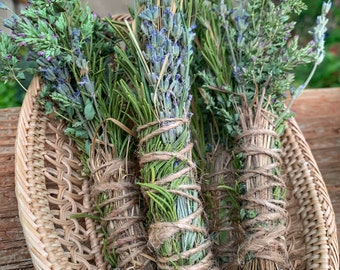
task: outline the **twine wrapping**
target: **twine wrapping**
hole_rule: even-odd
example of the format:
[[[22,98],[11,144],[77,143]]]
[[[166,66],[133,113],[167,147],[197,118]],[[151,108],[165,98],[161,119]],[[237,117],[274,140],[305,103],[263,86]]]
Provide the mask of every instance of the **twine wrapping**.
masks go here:
[[[91,149],[90,166],[94,182],[91,194],[98,210],[101,217],[101,226],[104,231],[104,254],[108,255],[114,254],[116,267],[120,269],[134,269],[153,270],[155,266],[150,255],[147,246],[147,240],[146,231],[143,223],[144,219],[144,214],[141,210],[140,206],[141,192],[140,188],[136,183],[136,170],[134,162],[114,157],[116,154],[114,147],[103,141],[97,140],[95,136]],[[103,137],[106,138],[105,128]]]
[[[162,119],[162,121],[156,121],[139,127],[137,131],[141,134],[140,143],[140,163],[143,177],[143,169],[146,165],[155,164],[162,162],[163,166],[168,165],[172,167],[175,162],[182,164],[177,170],[174,166],[170,173],[152,181],[153,185],[163,188],[175,198],[175,204],[173,207],[177,209],[179,200],[185,201],[185,205],[195,205],[190,209],[184,209],[188,212],[186,216],[175,221],[168,222],[163,220],[152,220],[148,232],[148,246],[154,250],[157,255],[157,263],[158,269],[203,270],[214,269],[211,248],[211,243],[208,239],[208,233],[204,225],[203,218],[203,206],[199,196],[201,189],[200,185],[196,181],[197,177],[195,164],[192,161],[191,154],[193,145],[185,139],[182,148],[171,152],[162,150],[147,152],[146,149],[155,142],[153,139],[161,138],[162,134],[173,130],[182,125],[187,125],[189,119]],[[171,243],[171,241],[184,241],[183,238],[188,233],[192,233],[195,239],[191,248],[186,250],[181,249],[169,256],[162,256],[160,249],[167,243]],[[150,204],[149,192],[157,193],[157,189],[149,188],[144,186],[143,189],[147,202]],[[191,264],[187,263],[183,265],[183,259],[188,261],[195,256],[201,256],[204,255],[202,259]],[[145,182],[150,183],[150,179],[143,179]],[[179,183],[174,190],[174,183]],[[164,149],[168,148],[165,144]],[[181,242],[178,246],[182,247]],[[144,172],[144,176],[148,175]]]
[[[285,185],[283,178],[280,174],[280,167],[281,161],[280,156],[281,150],[274,146],[278,139],[273,122],[274,116],[264,109],[262,109],[262,101],[251,108],[247,104],[237,108],[240,116],[241,125],[243,132],[236,137],[236,146],[235,153],[242,156],[243,163],[243,168],[236,171],[240,175],[237,181],[244,184],[246,188],[246,192],[240,198],[244,203],[242,206],[243,216],[241,216],[240,233],[241,237],[238,252],[238,265],[243,269],[275,269],[279,266],[282,269],[289,266],[289,258],[285,239],[286,231],[286,227],[287,211],[285,210],[286,204],[284,197]],[[275,190],[280,192],[275,195]]]
[[[230,269],[231,263],[236,261],[237,247],[236,239],[237,229],[236,231],[230,217],[237,215],[235,206],[233,200],[237,200],[231,190],[228,190],[227,187],[233,188],[234,184],[234,178],[232,174],[232,161],[229,149],[223,145],[218,145],[215,150],[211,154],[207,156],[207,175],[203,175],[203,184],[204,208],[208,216],[209,224],[209,233],[213,239],[213,253],[219,264],[220,269]]]

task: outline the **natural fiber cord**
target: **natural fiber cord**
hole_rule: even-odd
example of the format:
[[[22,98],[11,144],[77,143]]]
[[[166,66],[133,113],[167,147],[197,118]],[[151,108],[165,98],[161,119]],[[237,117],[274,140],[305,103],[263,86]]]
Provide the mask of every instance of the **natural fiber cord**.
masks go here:
[[[111,147],[102,142],[93,145],[92,155],[90,159],[91,168],[94,181],[91,194],[94,204],[94,208],[106,213],[101,219],[101,226],[106,234],[104,246],[105,257],[112,253],[116,256],[116,264],[118,269],[136,269],[151,270],[155,269],[147,244],[147,234],[144,225],[145,214],[141,207],[141,191],[139,185],[136,184],[137,174],[135,163],[131,161],[113,157],[114,149],[108,150]]]
[[[232,216],[236,215],[238,210],[234,203],[238,205],[234,190],[227,189],[234,186],[234,180],[232,170],[232,163],[231,150],[224,145],[220,144],[215,149],[207,158],[207,175],[203,175],[202,187],[202,191],[204,199],[204,208],[208,217],[209,225],[209,233],[212,237],[213,245],[213,253],[218,263],[220,269],[231,269],[232,262],[236,262],[237,250],[237,239],[240,237],[236,237],[237,231],[232,221]]]
[[[279,139],[274,127],[275,116],[271,113],[262,107],[263,105],[262,98],[252,107],[245,103],[241,106],[237,108],[239,112],[242,132],[236,138],[235,155],[241,155],[244,160],[242,168],[235,171],[239,174],[237,181],[244,184],[246,189],[244,194],[240,196],[243,203],[242,208],[244,212],[243,217],[241,214],[240,230],[241,239],[238,254],[238,258],[240,269],[289,269],[289,260],[285,238],[286,230],[286,222],[287,216],[285,199],[281,194],[286,190],[284,178],[281,174],[281,153],[279,148],[275,144]],[[274,190],[279,190],[278,195],[274,194]]]

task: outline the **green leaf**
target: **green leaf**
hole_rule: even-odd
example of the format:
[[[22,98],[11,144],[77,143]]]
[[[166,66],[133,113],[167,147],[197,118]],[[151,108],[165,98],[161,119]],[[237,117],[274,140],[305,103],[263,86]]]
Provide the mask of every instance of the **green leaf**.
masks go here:
[[[76,130],[75,135],[76,137],[84,139],[87,139],[89,136],[86,130]]]
[[[48,101],[45,103],[45,110],[46,114],[49,114],[53,112],[53,103]]]
[[[95,114],[95,110],[93,105],[90,99],[87,99],[85,105],[84,111],[85,117],[85,119],[90,121],[94,119]]]
[[[87,156],[90,156],[91,142],[90,140],[86,140],[85,143],[85,152]]]
[[[18,80],[24,80],[26,78],[24,72],[20,71],[21,72],[18,72],[17,76],[16,76]]]
[[[240,211],[240,216],[241,220],[244,220],[246,217],[246,210],[242,208]]]
[[[72,125],[73,129],[74,128],[82,127],[84,124],[84,122],[82,121],[75,121]]]
[[[69,136],[74,136],[76,131],[75,130],[74,128],[66,128],[64,131],[65,134]]]
[[[255,211],[257,210],[248,210],[247,213],[247,218],[250,219],[256,218],[255,217],[259,214]]]
[[[57,13],[66,12],[66,9],[65,9],[59,4],[55,2],[53,2],[53,10]]]

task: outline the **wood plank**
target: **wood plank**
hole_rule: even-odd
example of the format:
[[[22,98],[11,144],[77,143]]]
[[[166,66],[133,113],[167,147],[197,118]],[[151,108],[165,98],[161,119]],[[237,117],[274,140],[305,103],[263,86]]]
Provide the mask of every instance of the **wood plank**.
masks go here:
[[[0,152],[0,270],[25,269],[33,269],[33,267],[25,241],[18,215],[17,202],[15,195],[14,172],[14,146],[19,112],[19,108],[1,109],[0,112]]]
[[[297,121],[305,136],[311,148],[325,181],[336,213],[336,219],[338,226],[338,238],[340,241],[340,134],[340,88],[332,89],[306,90],[303,94],[295,103],[292,108],[295,112]],[[14,145],[19,112],[19,108],[0,109],[0,270],[23,269],[33,269],[25,242],[18,216],[17,203],[14,190]]]
[[[329,189],[338,184],[340,177],[339,169],[340,167],[340,109],[340,88],[331,88],[327,89],[315,89],[307,90],[294,102],[292,109],[296,114],[296,119],[312,151],[328,188]],[[331,198],[337,202],[340,198]]]
[[[296,115],[296,119],[310,147],[321,172],[329,193],[335,213],[337,228],[338,241],[340,247],[340,159],[340,88],[332,88],[330,89],[315,89],[305,91],[301,97],[297,99],[292,108]]]
[[[304,91],[302,95],[297,99],[293,105],[292,109],[297,115],[297,119],[303,119],[307,120],[301,122],[306,123],[311,119],[318,117],[323,117],[333,119],[334,115],[338,119],[340,114],[338,101],[340,100],[340,88],[331,88],[327,89],[311,89]]]

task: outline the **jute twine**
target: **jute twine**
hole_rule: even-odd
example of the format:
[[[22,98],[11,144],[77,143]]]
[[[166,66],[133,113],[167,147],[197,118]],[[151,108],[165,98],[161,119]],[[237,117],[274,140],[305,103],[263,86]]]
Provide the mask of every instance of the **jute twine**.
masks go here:
[[[190,143],[186,143],[181,150],[176,152],[158,151],[141,154],[140,161],[141,168],[148,163],[163,161],[168,162],[172,167],[174,158],[181,163],[185,161],[185,165],[180,170],[165,176],[161,179],[156,179],[153,184],[166,189],[170,193],[176,195],[177,198],[185,199],[188,205],[198,205],[194,210],[185,217],[173,222],[164,222],[155,220],[149,227],[148,234],[148,245],[154,250],[157,255],[157,262],[158,269],[168,269],[193,270],[214,269],[211,248],[211,243],[208,239],[208,233],[204,225],[203,218],[203,206],[199,197],[193,194],[200,194],[201,188],[197,181],[196,168],[192,160],[191,154],[193,145]],[[140,133],[148,134],[140,138],[140,147],[142,151],[148,143],[152,143],[150,140],[182,125],[187,125],[190,119],[173,118],[157,121],[141,126],[136,130]],[[177,241],[181,241],[181,236],[187,232],[194,233],[196,240],[193,247],[187,250],[178,250],[177,253],[167,257],[161,256],[159,250],[165,242]],[[194,255],[204,256],[203,259],[194,264],[184,266],[180,261],[188,259]],[[177,186],[176,189],[171,189],[170,184],[176,180],[183,183]],[[142,188],[146,192],[157,192],[153,189],[150,189]],[[183,179],[188,179],[184,184]],[[149,182],[148,178],[143,181]],[[199,237],[203,238],[203,242]]]
[[[245,184],[246,188],[246,193],[240,197],[245,204],[241,206],[246,214],[251,213],[256,216],[242,218],[240,232],[241,237],[238,252],[238,263],[241,269],[261,269],[255,267],[267,267],[262,269],[276,269],[276,267],[283,269],[288,266],[289,258],[285,239],[286,231],[286,223],[287,215],[285,199],[273,195],[274,189],[280,188],[281,192],[285,190],[284,178],[280,174],[280,155],[281,151],[273,145],[278,139],[273,122],[274,116],[264,109],[262,109],[262,102],[255,104],[252,108],[247,105],[237,108],[240,116],[241,126],[243,131],[236,139],[236,145],[235,154],[243,154],[244,162],[243,169],[237,171],[240,175],[238,181]]]
[[[101,219],[101,225],[107,235],[104,240],[105,242],[105,248],[104,252],[107,254],[113,254],[116,259],[116,267],[119,269],[133,269],[154,270],[155,266],[150,255],[147,246],[147,240],[146,231],[143,223],[144,219],[144,214],[141,210],[140,206],[141,196],[141,191],[139,187],[136,183],[136,170],[134,162],[115,157],[115,148],[102,141],[97,140],[92,146],[92,154],[90,160],[91,173],[92,173],[94,180],[92,191],[92,196],[95,204],[99,201],[99,196],[104,197],[104,201],[96,206],[102,211],[106,212],[105,216]]]
[[[230,263],[236,261],[237,246],[235,233],[237,233],[230,217],[238,215],[237,210],[233,204],[232,199],[237,200],[236,196],[226,187],[234,187],[234,178],[232,172],[232,160],[230,152],[231,150],[224,145],[221,144],[216,146],[216,148],[212,153],[207,156],[207,174],[203,176],[203,182],[204,208],[208,216],[209,224],[209,233],[213,239],[213,253],[218,262],[220,269],[230,269]]]

